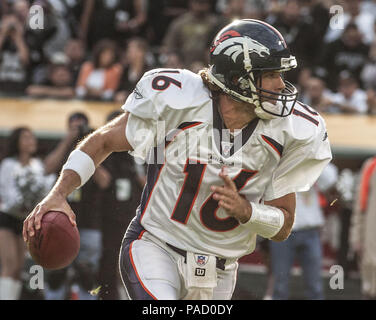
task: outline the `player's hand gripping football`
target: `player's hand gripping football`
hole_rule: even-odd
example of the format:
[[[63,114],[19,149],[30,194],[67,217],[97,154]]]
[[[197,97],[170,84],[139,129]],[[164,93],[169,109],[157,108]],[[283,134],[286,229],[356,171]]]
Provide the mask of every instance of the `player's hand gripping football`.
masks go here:
[[[236,218],[240,223],[245,223],[251,218],[252,208],[249,202],[243,197],[239,194],[236,186],[234,182],[230,178],[225,171],[223,166],[219,176],[224,180],[224,186],[212,186],[211,189],[213,193],[213,198],[218,201],[220,207],[224,208],[229,216]]]
[[[76,226],[76,217],[66,200],[66,198],[59,193],[52,190],[33,210],[25,219],[23,225],[23,238],[26,243],[29,238],[34,236],[37,230],[39,230],[41,226],[41,221],[44,214],[50,211],[58,211],[62,212],[67,215],[69,219],[73,226]]]

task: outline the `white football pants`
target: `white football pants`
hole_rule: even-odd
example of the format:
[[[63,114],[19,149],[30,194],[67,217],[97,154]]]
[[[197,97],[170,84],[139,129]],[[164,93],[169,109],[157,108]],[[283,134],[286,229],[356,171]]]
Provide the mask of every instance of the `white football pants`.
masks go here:
[[[129,296],[132,299],[138,300],[145,299],[166,300],[195,299],[198,297],[189,296],[185,283],[178,269],[178,259],[184,259],[184,257],[170,248],[166,244],[145,231],[138,239],[123,243],[120,255],[119,263],[121,276]],[[217,268],[218,281],[218,285],[214,288],[212,297],[207,297],[217,300],[227,300],[231,299],[236,283],[238,263],[234,261],[231,263],[226,263],[225,271]]]

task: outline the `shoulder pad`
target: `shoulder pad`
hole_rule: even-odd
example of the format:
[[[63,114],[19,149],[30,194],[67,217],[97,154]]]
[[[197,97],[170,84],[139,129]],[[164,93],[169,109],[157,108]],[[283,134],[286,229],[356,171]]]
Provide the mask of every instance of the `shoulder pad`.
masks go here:
[[[326,125],[324,119],[320,116],[318,112],[308,106],[301,103],[297,102],[291,115],[287,117],[263,121],[262,129],[262,134],[264,134],[268,137],[274,140],[284,147],[300,145],[308,143],[315,140],[325,141],[328,137],[326,129]]]
[[[314,139],[321,134],[323,139],[325,138],[326,130],[326,126],[324,120],[318,112],[312,108],[298,101],[297,101],[295,105],[294,109],[292,113],[288,118],[290,123],[289,124],[292,131],[293,138],[295,139],[308,141]]]
[[[158,119],[167,109],[182,109],[191,108],[202,105],[210,99],[209,92],[204,85],[200,76],[190,71],[183,69],[154,69],[145,73],[136,86],[134,90],[125,103],[123,108],[140,117],[152,119]]]

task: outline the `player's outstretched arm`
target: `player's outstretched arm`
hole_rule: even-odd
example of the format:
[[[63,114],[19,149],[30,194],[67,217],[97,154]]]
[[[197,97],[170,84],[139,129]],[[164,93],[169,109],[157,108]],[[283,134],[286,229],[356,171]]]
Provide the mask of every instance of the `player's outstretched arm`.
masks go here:
[[[76,188],[84,184],[90,177],[98,166],[113,152],[133,150],[125,136],[125,130],[129,114],[125,113],[97,130],[84,139],[71,154],[58,179],[54,186],[47,196],[38,204],[25,220],[23,226],[23,235],[24,241],[35,235],[35,231],[39,229],[43,215],[49,211],[54,210],[64,212],[69,218],[72,224],[75,225],[75,216],[65,198]]]

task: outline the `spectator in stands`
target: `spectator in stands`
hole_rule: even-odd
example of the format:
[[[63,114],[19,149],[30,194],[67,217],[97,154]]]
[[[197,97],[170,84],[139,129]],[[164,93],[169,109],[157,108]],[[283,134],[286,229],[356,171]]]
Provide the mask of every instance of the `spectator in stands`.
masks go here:
[[[282,9],[285,4],[285,3],[279,0],[270,0],[266,2],[266,9],[264,12],[264,16],[263,14],[264,19],[274,18],[278,15],[279,15],[282,10]],[[226,0],[222,0],[224,1]]]
[[[0,300],[15,300],[19,299],[22,287],[21,274],[24,264],[25,246],[22,240],[22,229],[23,221],[32,207],[45,196],[47,192],[51,187],[55,180],[55,176],[46,176],[43,162],[34,156],[37,150],[37,140],[31,130],[26,127],[20,127],[13,130],[8,141],[8,151],[6,157],[0,164],[0,271]]]
[[[29,83],[38,84],[42,83],[46,79],[49,60],[55,52],[59,51],[68,37],[68,34],[60,33],[61,29],[57,20],[64,25],[64,23],[53,11],[49,3],[45,1],[33,1],[15,0],[14,9],[22,19],[25,30],[25,36],[24,36],[29,52],[29,60],[30,78]],[[39,23],[43,22],[42,28],[31,28],[29,22],[29,11],[30,13],[29,3],[42,6],[43,8],[43,19],[38,18]]]
[[[263,20],[270,14],[278,11],[283,6],[282,1],[278,0],[265,0],[261,1],[257,0],[216,0],[216,11],[226,16],[228,12],[233,12],[234,17],[241,15],[245,18],[249,18]],[[240,13],[243,8],[244,13]]]
[[[367,94],[368,114],[372,115],[376,115],[376,41],[374,41],[371,46],[369,52],[368,59],[364,66],[363,65],[362,71],[360,77]],[[376,9],[376,2],[375,7]]]
[[[319,40],[317,45],[321,46],[324,40],[324,37],[330,22],[330,15],[331,9],[335,3],[336,0],[305,0],[300,2],[302,5],[301,10],[301,14],[309,21],[311,21],[312,25],[315,29]]]
[[[315,70],[317,75],[324,78],[330,90],[335,91],[338,89],[339,72],[346,70],[354,74],[361,85],[360,74],[362,69],[368,58],[369,46],[363,43],[362,36],[355,23],[348,23],[340,39],[334,41],[325,45],[322,55],[320,59],[319,67]]]
[[[5,40],[4,47],[0,46],[0,53],[2,53],[0,77],[4,80],[1,84],[1,89],[8,94],[13,92],[18,93],[23,93],[26,86],[30,83],[38,84],[45,79],[45,64],[48,63],[48,58],[62,47],[65,41],[68,37],[68,33],[63,32],[61,26],[65,23],[53,11],[49,3],[45,0],[32,1],[20,0],[12,0],[7,5],[7,9],[1,19],[3,24],[0,28],[1,37],[0,43]],[[43,28],[31,28],[29,22],[30,3],[43,6]],[[11,26],[11,33],[8,28]],[[37,21],[41,22],[41,18]]]
[[[338,201],[337,201],[339,209],[338,214],[339,214],[340,224],[339,249],[337,253],[337,264],[343,267],[344,272],[346,278],[351,268],[351,257],[349,249],[349,236],[351,223],[351,219],[353,212],[353,206],[355,194],[356,186],[356,174],[351,168],[345,168],[340,171],[336,184],[336,189],[338,197]]]
[[[134,36],[139,36],[143,33],[146,20],[146,2],[143,0],[123,0],[119,1],[97,0],[93,0],[84,2],[83,12],[80,21],[80,37],[91,51],[100,40],[109,38],[119,43],[120,43]]]
[[[371,115],[376,115],[376,91],[372,89],[368,89],[370,90],[367,90],[367,96],[368,114]]]
[[[76,38],[72,38],[67,41],[64,48],[64,52],[68,59],[68,65],[70,69],[73,74],[73,83],[76,83],[78,78],[80,69],[82,65],[85,60],[85,51],[86,53],[85,47],[83,41],[80,40]]]
[[[272,300],[272,298],[274,287],[274,280],[272,272],[270,254],[270,243],[269,239],[264,238],[258,235],[257,240],[257,245],[259,252],[260,250],[262,264],[265,266],[266,270],[266,274],[267,278],[266,287],[264,295],[262,299],[265,300]]]
[[[25,40],[25,27],[24,25],[25,21],[13,10],[6,14],[1,17],[0,26],[0,92],[4,94],[18,93],[22,93],[26,87],[28,82],[30,62],[30,51]]]
[[[225,20],[218,17],[210,12],[212,0],[189,0],[189,11],[186,13],[176,18],[171,24],[167,32],[163,41],[163,53],[176,52],[182,57],[184,65],[188,66],[194,61],[200,61],[204,60],[206,64],[208,58],[207,49],[207,43],[211,41],[215,34],[220,30],[220,26],[223,25]]]
[[[324,170],[316,183],[309,191],[305,192],[297,193],[296,214],[292,231],[288,239],[282,242],[278,242],[270,241],[270,255],[274,284],[273,294],[272,298],[275,300],[285,300],[289,298],[289,284],[290,272],[296,257],[302,268],[305,287],[305,296],[307,299],[314,300],[324,299],[323,285],[321,276],[322,260],[322,247],[320,237],[320,230],[324,223],[324,216],[320,205],[319,192],[325,192],[334,186],[336,182],[338,174],[338,168],[330,163]]]
[[[118,51],[116,44],[110,40],[102,40],[95,46],[93,54],[93,59],[84,63],[81,68],[76,86],[76,93],[78,98],[86,98],[106,100],[112,100],[115,92],[118,88],[123,69],[118,60]]]
[[[376,232],[375,234],[376,223],[376,156],[368,159],[363,165],[361,169],[359,182],[357,184],[357,191],[355,194],[353,209],[353,214],[351,219],[350,240],[350,246],[357,256],[361,277],[361,291],[365,299],[376,300]]]
[[[323,80],[319,78],[315,77],[311,77],[307,82],[307,87],[305,93],[301,98],[301,101],[306,104],[318,111],[320,113],[329,113],[333,112],[334,105],[331,98],[333,94],[327,89]]]
[[[217,2],[217,8],[219,11],[225,18],[229,22],[236,19],[244,19],[251,18],[256,19],[260,18],[260,14],[255,6],[254,1],[240,0],[226,0]]]
[[[293,55],[299,57],[299,61],[298,68],[295,69],[287,75],[289,81],[293,83],[297,83],[299,71],[303,68],[312,68],[316,63],[316,59],[318,51],[320,48],[320,40],[319,35],[312,22],[306,16],[302,15],[300,2],[297,0],[287,0],[282,7],[280,12],[276,15],[271,15],[267,18],[267,22],[271,24],[280,31]]]
[[[46,0],[36,0],[31,3],[34,5],[39,5],[43,10],[43,19],[44,25],[42,29],[37,29],[33,32],[35,32],[37,36],[44,28],[48,28],[50,31],[49,37],[46,40],[43,45],[43,52],[49,60],[55,53],[63,51],[65,43],[71,38],[71,34],[69,26],[67,21],[58,13],[57,8],[57,4],[56,0],[52,1]]]
[[[166,33],[170,26],[171,22],[181,15],[187,12],[189,0],[162,0],[158,1],[149,1],[147,11],[147,23],[148,27],[147,34],[147,38],[150,46],[154,46],[159,47]]]
[[[89,123],[89,119],[84,113],[80,112],[74,112],[69,116],[68,121],[68,129],[66,134],[53,151],[48,154],[44,161],[45,163],[45,169],[47,173],[57,173],[60,171],[65,159],[66,154],[73,148],[79,139],[85,136],[90,132]]]
[[[362,70],[360,76],[362,82],[365,89],[371,89],[376,90],[376,41],[374,41],[371,46],[369,51],[368,58],[364,65],[362,66]]]
[[[61,300],[65,298],[69,295],[71,281],[79,286],[78,300],[96,300],[99,296],[92,295],[88,292],[98,287],[98,275],[100,258],[102,253],[101,214],[101,202],[103,193],[102,190],[108,187],[110,182],[110,178],[106,170],[101,166],[97,168],[93,177],[85,186],[72,192],[68,197],[68,201],[77,216],[77,224],[80,234],[80,250],[78,256],[73,263],[74,279],[68,279],[68,268],[46,273],[47,287],[45,290],[45,296],[47,300]],[[59,172],[63,164],[76,144],[92,131],[90,127],[88,118],[84,113],[76,112],[70,115],[68,122],[68,133],[52,152],[45,159],[46,172]]]
[[[164,55],[163,56],[163,61],[160,62],[162,62],[161,65],[163,68],[170,68],[183,69],[184,67],[183,63],[182,58],[177,52],[170,52]]]
[[[298,100],[302,100],[302,96],[304,96],[308,87],[308,82],[311,78],[312,76],[312,69],[310,68],[305,68],[301,69],[298,75],[298,79],[296,85],[297,88],[299,93]]]
[[[134,216],[137,208],[146,179],[143,167],[135,164],[134,158],[125,152],[111,154],[102,164],[104,168],[108,171],[110,178],[110,182],[108,186],[104,191],[103,201],[101,202],[102,220],[101,224],[103,253],[101,259],[99,281],[102,287],[100,293],[101,298],[107,300],[119,300],[119,294],[118,289],[120,282],[120,278],[118,268],[118,258],[121,242],[124,232]],[[107,122],[110,121],[123,112],[115,111],[108,115]]]
[[[147,59],[148,49],[148,44],[144,39],[140,38],[132,38],[128,43],[125,52],[122,77],[120,83],[115,99],[117,101],[123,103],[128,95],[132,92],[136,85],[138,81],[144,73],[152,68]]]
[[[333,108],[333,112],[346,113],[351,113],[366,114],[368,111],[367,99],[367,95],[365,91],[359,88],[359,84],[357,80],[354,76],[344,70],[340,75],[339,85],[337,94],[332,95],[331,100],[331,104],[335,107],[335,111]]]
[[[46,98],[55,98],[70,99],[75,96],[73,79],[73,75],[68,65],[68,59],[64,53],[56,53],[52,58],[50,64],[48,68],[48,76],[45,82],[39,85],[31,85],[27,87],[26,92],[29,96],[33,97]]]
[[[68,0],[70,1],[62,0],[54,0],[49,2],[52,7],[54,11],[65,23],[69,30],[70,36],[74,38],[78,38],[80,34],[81,30],[81,19],[83,11],[86,1]]]

